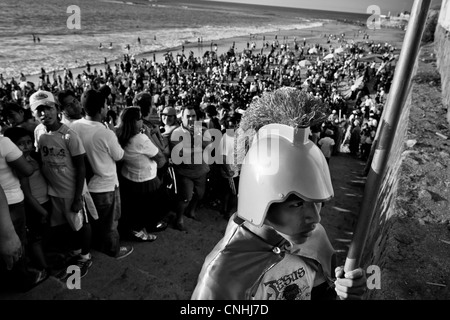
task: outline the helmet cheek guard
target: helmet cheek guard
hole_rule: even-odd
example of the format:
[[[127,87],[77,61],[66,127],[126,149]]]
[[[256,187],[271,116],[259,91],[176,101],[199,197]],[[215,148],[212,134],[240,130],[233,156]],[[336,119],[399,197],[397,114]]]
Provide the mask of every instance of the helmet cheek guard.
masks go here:
[[[243,219],[257,226],[261,226],[264,222],[270,204],[286,200],[289,195],[294,194],[306,201],[317,202],[324,202],[330,200],[334,194],[328,165],[322,152],[313,142],[308,139],[309,133],[309,128],[295,128],[280,124],[271,124],[263,127],[259,130],[245,158],[241,168],[237,215]]]

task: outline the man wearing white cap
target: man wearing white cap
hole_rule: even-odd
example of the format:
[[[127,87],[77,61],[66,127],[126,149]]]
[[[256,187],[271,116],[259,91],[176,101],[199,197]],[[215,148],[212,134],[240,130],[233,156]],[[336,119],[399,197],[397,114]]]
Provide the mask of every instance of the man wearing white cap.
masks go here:
[[[59,116],[59,106],[56,102],[52,93],[47,91],[39,90],[30,96],[30,107],[35,116],[41,123],[35,129],[35,144],[40,154],[42,161],[42,171],[48,183],[48,194],[51,200],[52,210],[50,217],[50,226],[56,226],[67,224],[76,232],[79,248],[76,252],[76,263],[80,268],[82,278],[87,272],[92,263],[90,251],[91,243],[91,225],[86,208],[89,207],[90,214],[95,218],[96,212],[90,200],[85,179],[85,150],[78,134],[60,121]]]

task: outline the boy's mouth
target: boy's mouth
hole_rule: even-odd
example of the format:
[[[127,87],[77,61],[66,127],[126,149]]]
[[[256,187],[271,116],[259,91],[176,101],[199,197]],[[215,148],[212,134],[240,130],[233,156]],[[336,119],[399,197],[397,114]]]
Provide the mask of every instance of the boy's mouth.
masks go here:
[[[315,229],[315,225],[310,228],[300,233],[300,235],[304,236],[305,237],[309,237],[314,229]]]

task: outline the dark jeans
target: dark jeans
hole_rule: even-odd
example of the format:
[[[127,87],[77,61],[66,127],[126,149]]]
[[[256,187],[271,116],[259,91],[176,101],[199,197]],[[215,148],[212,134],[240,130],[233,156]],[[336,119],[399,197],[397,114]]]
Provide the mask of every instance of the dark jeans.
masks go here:
[[[195,214],[196,207],[198,202],[202,199],[205,193],[206,183],[207,173],[199,177],[195,178],[190,178],[176,173],[176,180],[178,192],[177,197],[177,203],[175,207],[175,211],[179,222],[182,218],[182,215],[185,213],[191,216]]]
[[[26,251],[25,253],[14,265],[12,269],[8,271],[3,261],[0,261],[0,292],[14,290],[24,291],[28,281],[32,279],[28,279],[28,260]],[[26,221],[24,201],[20,202],[20,203],[9,205],[10,216],[16,233],[21,241],[24,250],[27,242],[26,233]]]
[[[232,215],[237,209],[237,197],[239,185],[239,176],[232,178],[234,183],[235,189],[236,194],[233,194],[233,192],[229,178],[220,177],[220,182],[219,187],[222,204],[221,213],[226,216]]]
[[[194,192],[196,195],[198,200],[202,199],[205,193],[206,182],[207,174],[205,174],[197,178],[191,178],[178,174],[176,174],[178,192],[178,196],[179,200],[188,202],[192,199]]]
[[[371,150],[372,144],[363,143],[362,145],[361,143],[361,155],[360,155],[362,160],[367,160],[369,157]]]
[[[121,216],[121,202],[119,190],[117,186],[114,191],[110,192],[97,193],[91,192],[91,195],[98,213],[99,219],[92,222],[93,246],[98,250],[110,256],[115,257],[119,250],[120,237],[117,229],[119,220]]]
[[[207,174],[207,179],[205,185],[205,196],[204,194],[205,201],[209,202],[217,200],[220,198],[220,194],[217,186],[220,184],[220,178],[221,180],[220,171],[220,165],[215,164],[211,164],[213,165],[210,165],[210,170]]]
[[[48,225],[43,223],[40,213],[35,210],[32,206],[25,204],[26,219],[27,231],[28,231],[27,238],[30,244],[32,244],[41,241],[45,236],[48,229]],[[41,205],[50,213],[52,209],[51,201],[47,201]]]
[[[27,243],[26,230],[26,217],[24,201],[21,202],[16,204],[9,205],[10,216],[16,232],[19,238],[23,245]]]

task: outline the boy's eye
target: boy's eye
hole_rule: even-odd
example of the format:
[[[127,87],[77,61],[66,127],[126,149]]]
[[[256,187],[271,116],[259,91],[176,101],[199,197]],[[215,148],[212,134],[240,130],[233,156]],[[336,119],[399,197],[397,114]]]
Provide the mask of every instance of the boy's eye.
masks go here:
[[[294,202],[294,203],[289,206],[291,207],[299,207],[303,206],[304,202],[302,201],[297,201],[299,202]]]

